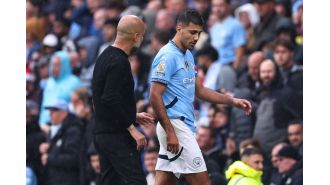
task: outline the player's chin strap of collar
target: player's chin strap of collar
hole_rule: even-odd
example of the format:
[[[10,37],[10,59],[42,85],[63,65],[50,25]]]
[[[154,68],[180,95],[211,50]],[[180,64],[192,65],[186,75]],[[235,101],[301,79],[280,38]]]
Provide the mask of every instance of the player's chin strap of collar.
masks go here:
[[[176,160],[178,157],[179,159],[179,157],[181,154],[183,150],[183,147],[181,147],[181,149],[177,155],[170,159],[169,159],[167,155],[159,154],[158,158],[168,160],[171,162]]]

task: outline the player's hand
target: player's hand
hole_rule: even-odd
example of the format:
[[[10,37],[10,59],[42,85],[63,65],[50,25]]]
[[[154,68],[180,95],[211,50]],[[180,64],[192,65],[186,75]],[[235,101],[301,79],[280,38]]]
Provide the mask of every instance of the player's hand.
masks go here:
[[[137,144],[137,150],[139,150],[145,148],[147,144],[147,141],[144,135],[137,130],[133,124],[128,128],[128,130],[131,135],[135,140]]]
[[[250,102],[249,101],[244,99],[240,99],[234,98],[233,103],[233,105],[244,110],[245,114],[248,115],[250,114],[252,110],[252,106]]]
[[[137,113],[136,118],[137,116],[137,122],[144,126],[148,127],[149,125],[154,124],[155,119],[151,114],[144,112],[140,112],[142,113]]]
[[[179,142],[175,133],[174,132],[170,134],[167,134],[167,151],[171,152],[172,153],[177,154],[179,151]]]

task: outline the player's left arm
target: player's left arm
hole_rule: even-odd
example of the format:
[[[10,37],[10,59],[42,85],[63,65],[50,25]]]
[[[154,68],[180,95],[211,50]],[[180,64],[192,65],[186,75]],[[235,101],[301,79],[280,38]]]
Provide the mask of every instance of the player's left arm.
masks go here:
[[[203,86],[202,81],[203,80],[199,77],[196,77],[195,88],[195,92],[197,97],[202,100],[207,101],[211,103],[221,104],[225,104],[230,105],[243,109],[247,115],[251,113],[252,109],[251,103],[247,100],[243,99],[234,98],[228,95],[223,94],[212,90]]]

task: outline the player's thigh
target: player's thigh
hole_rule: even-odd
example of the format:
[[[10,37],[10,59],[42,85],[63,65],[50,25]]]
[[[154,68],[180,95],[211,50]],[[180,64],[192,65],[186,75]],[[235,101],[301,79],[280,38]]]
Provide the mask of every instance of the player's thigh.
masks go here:
[[[155,185],[175,185],[176,183],[176,178],[174,174],[172,172],[160,171],[157,170],[156,172],[155,179]]]
[[[211,185],[211,182],[209,178],[208,173],[209,172],[205,171],[203,172],[187,174],[182,174],[186,180],[187,180],[190,185]]]

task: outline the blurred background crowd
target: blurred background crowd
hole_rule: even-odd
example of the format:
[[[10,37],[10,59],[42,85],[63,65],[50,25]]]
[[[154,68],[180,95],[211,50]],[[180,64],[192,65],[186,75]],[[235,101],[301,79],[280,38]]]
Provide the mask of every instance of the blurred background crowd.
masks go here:
[[[204,86],[235,97],[249,99],[253,105],[252,115],[246,116],[244,112],[234,107],[210,104],[196,99],[194,103],[197,129],[196,138],[207,162],[208,171],[213,185],[226,184],[231,176],[227,172],[234,168],[235,161],[242,160],[245,155],[249,156],[249,152],[243,152],[248,148],[256,148],[262,153],[263,165],[255,169],[263,172],[261,177],[264,184],[292,184],[302,179],[303,159],[303,0],[77,0],[26,0],[26,166],[27,184],[32,185],[38,184],[85,185],[98,184],[100,168],[98,155],[93,144],[94,111],[91,96],[91,81],[96,58],[106,47],[112,44],[116,35],[116,27],[120,18],[125,15],[132,14],[139,16],[145,21],[147,29],[141,47],[129,59],[134,80],[135,99],[138,112],[147,112],[153,114],[153,110],[149,103],[150,67],[155,55],[175,34],[175,21],[178,14],[188,9],[195,9],[202,15],[205,21],[204,31],[193,51],[199,76],[203,78]],[[158,157],[158,143],[155,130],[155,125],[139,128],[145,135],[148,140],[148,147],[141,152],[141,161],[149,185],[154,184],[155,165]],[[187,184],[184,180],[180,179],[178,184]]]

